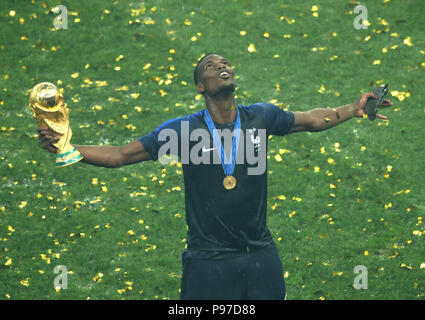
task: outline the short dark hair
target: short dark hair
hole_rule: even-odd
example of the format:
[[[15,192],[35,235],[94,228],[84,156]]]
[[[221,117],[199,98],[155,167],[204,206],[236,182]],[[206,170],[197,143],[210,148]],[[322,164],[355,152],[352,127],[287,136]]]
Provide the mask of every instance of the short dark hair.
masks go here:
[[[200,66],[201,62],[206,58],[211,55],[217,55],[217,53],[207,53],[199,60],[194,70],[194,81],[196,86],[199,83],[201,75],[201,71]]]

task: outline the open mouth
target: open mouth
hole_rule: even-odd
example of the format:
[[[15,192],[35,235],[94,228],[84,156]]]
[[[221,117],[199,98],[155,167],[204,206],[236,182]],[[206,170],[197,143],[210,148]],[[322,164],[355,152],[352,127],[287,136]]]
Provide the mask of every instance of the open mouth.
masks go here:
[[[219,72],[218,76],[223,79],[229,79],[231,75],[230,74],[230,73],[226,71],[222,71],[220,72]]]

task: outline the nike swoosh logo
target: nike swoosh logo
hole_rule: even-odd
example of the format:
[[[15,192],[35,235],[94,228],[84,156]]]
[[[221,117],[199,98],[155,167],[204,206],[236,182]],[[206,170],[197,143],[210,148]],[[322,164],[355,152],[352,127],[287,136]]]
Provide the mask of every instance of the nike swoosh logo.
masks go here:
[[[213,150],[217,148],[213,147],[215,148],[206,148],[204,145],[202,148],[202,152],[208,152]]]

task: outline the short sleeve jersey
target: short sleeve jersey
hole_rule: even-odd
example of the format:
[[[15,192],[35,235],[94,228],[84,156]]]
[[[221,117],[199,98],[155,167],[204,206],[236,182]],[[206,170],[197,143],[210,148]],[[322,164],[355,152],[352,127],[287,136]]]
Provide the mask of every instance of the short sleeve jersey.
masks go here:
[[[162,149],[169,142],[168,154],[172,153],[179,157],[183,170],[185,194],[186,222],[188,226],[187,242],[188,248],[196,251],[223,252],[243,252],[269,246],[273,241],[266,223],[267,199],[267,142],[270,135],[283,136],[291,130],[294,122],[294,113],[285,111],[274,105],[265,103],[258,103],[248,106],[238,106],[241,125],[241,132],[233,175],[236,180],[236,185],[231,191],[222,186],[225,176],[218,152],[204,119],[205,110],[183,117],[170,120],[161,125],[149,134],[138,139],[156,161]],[[214,123],[216,129],[233,131],[234,121],[226,124]],[[222,138],[225,152],[230,158],[230,152]],[[171,144],[172,139],[177,142]]]

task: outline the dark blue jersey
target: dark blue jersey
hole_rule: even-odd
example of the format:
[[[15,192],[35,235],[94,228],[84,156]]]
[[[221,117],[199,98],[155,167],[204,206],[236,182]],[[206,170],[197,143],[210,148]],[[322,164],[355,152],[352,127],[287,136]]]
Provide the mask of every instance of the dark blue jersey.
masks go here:
[[[293,112],[283,110],[271,104],[258,103],[248,106],[237,106],[240,114],[241,132],[233,175],[237,182],[235,188],[228,190],[222,185],[225,176],[218,152],[204,119],[204,110],[187,116],[167,121],[149,134],[138,139],[156,161],[159,154],[173,154],[179,157],[182,164],[185,188],[186,221],[188,226],[188,248],[198,252],[238,252],[258,249],[270,245],[273,241],[266,224],[267,196],[267,160],[266,156],[268,136],[273,135],[283,136],[289,132],[294,122]],[[216,129],[233,131],[234,122],[226,124],[215,123]],[[222,141],[226,154],[230,158],[230,150],[223,136]]]

